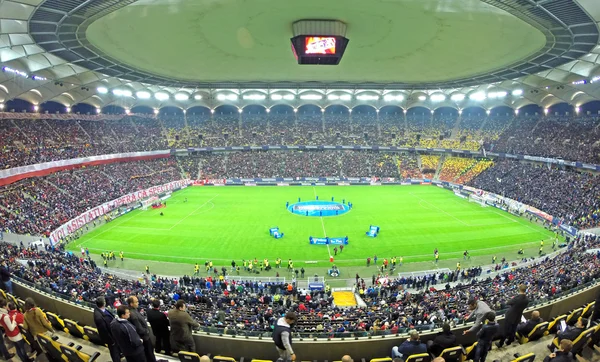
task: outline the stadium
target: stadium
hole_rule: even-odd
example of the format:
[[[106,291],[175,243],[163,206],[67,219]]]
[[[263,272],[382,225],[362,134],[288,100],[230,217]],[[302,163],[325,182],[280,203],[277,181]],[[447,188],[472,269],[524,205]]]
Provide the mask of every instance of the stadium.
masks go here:
[[[197,361],[208,362],[337,361],[408,362],[475,361],[600,361],[600,5],[592,0],[344,0],[289,2],[276,1],[138,0],[0,0],[0,288],[0,359],[16,361]]]

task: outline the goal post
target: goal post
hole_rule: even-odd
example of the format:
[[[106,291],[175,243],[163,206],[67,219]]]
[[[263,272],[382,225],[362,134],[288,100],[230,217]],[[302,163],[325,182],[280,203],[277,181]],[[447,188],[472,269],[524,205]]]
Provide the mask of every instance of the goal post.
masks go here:
[[[488,206],[484,198],[474,194],[470,194],[468,200],[469,202],[473,202],[478,204],[482,207],[486,207]]]
[[[151,205],[159,200],[160,200],[157,196],[154,196],[150,197],[141,201],[141,206],[142,210],[147,210]]]

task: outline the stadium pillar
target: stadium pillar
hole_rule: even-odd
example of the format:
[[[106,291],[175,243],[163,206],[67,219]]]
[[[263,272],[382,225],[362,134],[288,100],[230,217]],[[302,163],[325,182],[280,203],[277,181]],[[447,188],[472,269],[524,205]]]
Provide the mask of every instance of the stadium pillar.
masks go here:
[[[239,113],[239,122],[238,126],[239,130],[239,136],[242,137],[243,137],[242,124],[242,114],[244,113],[240,112]]]

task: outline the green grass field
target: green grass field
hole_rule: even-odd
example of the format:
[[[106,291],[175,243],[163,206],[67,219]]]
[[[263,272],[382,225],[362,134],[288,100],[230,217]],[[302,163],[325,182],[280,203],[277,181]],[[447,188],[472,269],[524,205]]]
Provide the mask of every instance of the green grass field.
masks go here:
[[[516,251],[520,246],[537,250],[540,240],[550,240],[554,235],[536,224],[491,207],[485,208],[457,197],[452,192],[432,186],[330,187],[325,186],[305,187],[191,187],[174,194],[167,202],[168,207],[157,210],[138,210],[97,228],[69,245],[69,249],[78,251],[82,246],[97,254],[104,251],[123,251],[126,258],[192,264],[212,260],[217,265],[227,265],[233,260],[269,258],[272,262],[277,256],[285,260],[291,258],[299,265],[304,265],[303,261],[318,261],[320,265],[326,265],[334,246],[308,244],[308,236],[349,236],[349,245],[334,259],[338,266],[364,266],[367,257],[377,255],[380,260],[394,256],[404,256],[404,263],[432,261],[434,248],[439,248],[441,261],[462,258],[462,252],[467,248],[473,256],[492,255],[516,260]],[[286,200],[293,204],[300,197],[305,201],[314,200],[317,194],[321,200],[344,199],[353,202],[354,208],[344,215],[323,218],[301,216],[290,213],[285,207]],[[365,234],[371,224],[381,226],[381,232],[377,238],[369,238]],[[278,226],[286,236],[278,240],[269,236],[268,228]],[[551,242],[545,248],[550,249]]]

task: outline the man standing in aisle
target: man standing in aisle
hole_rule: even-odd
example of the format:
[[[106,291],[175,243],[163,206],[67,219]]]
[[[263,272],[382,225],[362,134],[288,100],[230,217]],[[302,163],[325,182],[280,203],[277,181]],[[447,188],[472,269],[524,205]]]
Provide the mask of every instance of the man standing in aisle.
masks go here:
[[[150,337],[149,328],[148,330],[147,322],[138,310],[139,304],[138,298],[135,296],[131,296],[126,300],[130,310],[130,315],[129,320],[134,327],[139,336],[143,341],[143,346],[146,362],[156,362],[152,343]]]
[[[155,337],[155,349],[156,353],[161,353],[161,350],[164,349],[166,355],[171,355],[170,338],[169,325],[169,321],[167,317],[164,313],[160,311],[160,299],[152,299],[152,308],[146,311],[148,321],[152,327],[152,331]]]
[[[525,293],[527,289],[527,285],[521,284],[519,286],[519,294],[507,302],[510,307],[505,315],[505,321],[504,325],[503,338],[495,344],[498,348],[502,347],[505,342],[508,347],[514,340],[518,325],[521,320],[522,314],[530,302]]]
[[[98,297],[96,300],[96,308],[94,308],[94,322],[98,331],[100,338],[108,347],[112,362],[120,362],[120,352],[111,332],[110,326],[114,318],[113,314],[108,310],[106,308],[106,302],[104,297]]]
[[[184,301],[178,300],[175,305],[174,309],[169,310],[168,316],[171,326],[171,341],[173,348],[179,351],[196,352],[196,348],[192,333],[192,329],[201,327],[186,311],[186,305]]]
[[[296,357],[295,353],[292,348],[292,341],[291,326],[296,322],[297,318],[296,314],[290,311],[286,313],[284,317],[279,318],[276,325],[273,333],[273,337],[279,357],[278,361],[296,361]]]
[[[122,305],[117,308],[117,317],[110,323],[110,330],[112,335],[117,343],[120,350],[123,354],[128,362],[147,362],[144,351],[143,340],[137,332],[135,327],[128,320],[130,317],[130,310],[127,306]]]

